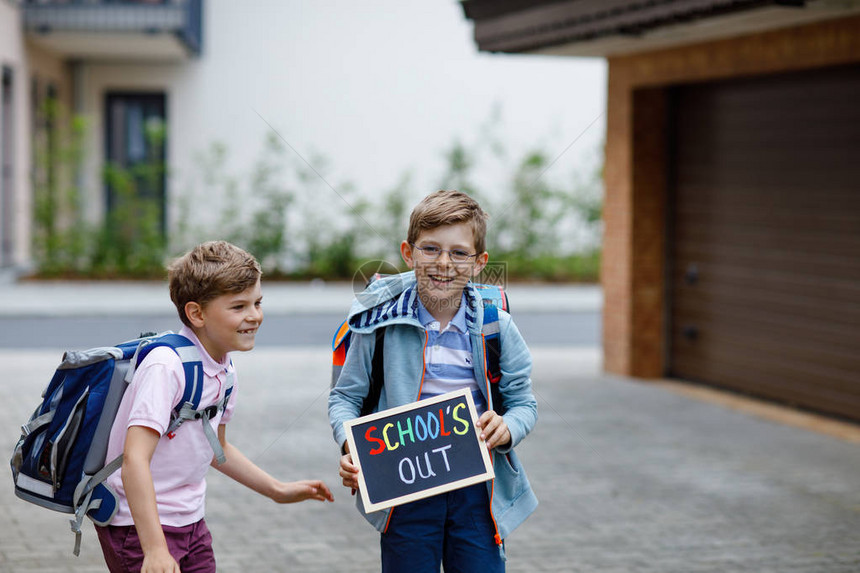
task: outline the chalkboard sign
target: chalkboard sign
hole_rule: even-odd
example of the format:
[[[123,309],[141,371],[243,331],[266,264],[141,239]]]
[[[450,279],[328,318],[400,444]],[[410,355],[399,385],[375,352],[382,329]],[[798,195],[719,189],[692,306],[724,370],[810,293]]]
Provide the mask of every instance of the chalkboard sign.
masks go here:
[[[360,470],[358,475],[362,499],[366,511],[372,512],[493,479],[494,474],[488,451],[475,424],[477,415],[471,393],[467,388],[344,422],[344,426],[353,462]]]

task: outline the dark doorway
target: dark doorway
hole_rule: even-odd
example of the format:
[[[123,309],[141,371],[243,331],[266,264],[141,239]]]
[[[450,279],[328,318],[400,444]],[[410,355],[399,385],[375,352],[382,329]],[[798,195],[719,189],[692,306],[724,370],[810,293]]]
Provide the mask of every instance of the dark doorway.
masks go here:
[[[129,201],[134,205],[133,210],[139,211],[143,205],[151,212],[147,215],[163,235],[166,228],[166,205],[165,172],[167,123],[166,112],[166,99],[163,93],[115,93],[107,94],[106,103],[106,207],[109,215],[129,206]]]

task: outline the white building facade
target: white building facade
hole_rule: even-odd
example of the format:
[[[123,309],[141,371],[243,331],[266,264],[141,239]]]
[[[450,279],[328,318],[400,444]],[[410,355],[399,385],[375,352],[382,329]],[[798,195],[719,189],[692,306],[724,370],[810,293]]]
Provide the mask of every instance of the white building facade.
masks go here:
[[[159,152],[168,166],[176,163],[176,148],[173,136],[182,132],[170,119],[176,115],[176,87],[201,52],[203,31],[203,0],[145,0],[121,2],[86,0],[76,2],[39,0],[19,2],[2,0],[0,4],[0,69],[3,75],[0,96],[0,160],[3,166],[0,181],[0,268],[23,270],[32,264],[36,185],[47,185],[59,193],[70,184],[80,191],[80,210],[89,222],[99,221],[111,206],[111,194],[102,181],[103,166],[109,161],[131,168],[150,153],[146,126],[163,125],[168,143]],[[72,116],[83,118],[87,126],[81,146],[84,159],[83,169],[74,171],[74,182],[62,180],[63,175],[52,173],[37,150],[56,149],[58,133]],[[168,212],[167,176],[146,191],[158,198],[165,220]],[[44,113],[47,105],[63,110],[62,118]]]

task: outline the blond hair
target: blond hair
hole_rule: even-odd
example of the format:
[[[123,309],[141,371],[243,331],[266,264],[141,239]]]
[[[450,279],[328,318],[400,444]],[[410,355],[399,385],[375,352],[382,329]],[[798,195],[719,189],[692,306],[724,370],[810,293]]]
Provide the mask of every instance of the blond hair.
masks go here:
[[[462,192],[453,190],[440,190],[425,197],[413,210],[410,217],[407,238],[407,242],[414,244],[421,232],[443,226],[461,223],[468,223],[472,228],[476,252],[483,253],[486,249],[486,222],[489,217],[472,197]]]
[[[196,302],[202,306],[221,295],[240,293],[256,284],[262,274],[260,265],[252,255],[240,248],[225,241],[209,241],[197,246],[171,263],[168,268],[168,277],[170,297],[177,309],[182,323],[190,327],[191,323],[186,315],[185,309],[187,302]]]

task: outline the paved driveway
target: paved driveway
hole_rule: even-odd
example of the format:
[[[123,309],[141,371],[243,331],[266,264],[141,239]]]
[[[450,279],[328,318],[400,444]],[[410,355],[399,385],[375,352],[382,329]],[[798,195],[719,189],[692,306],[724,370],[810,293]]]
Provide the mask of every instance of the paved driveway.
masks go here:
[[[767,421],[711,403],[697,401],[652,384],[601,374],[599,352],[596,348],[536,347],[534,377],[540,416],[536,429],[518,449],[542,504],[536,513],[508,540],[509,572],[692,573],[756,572],[850,573],[860,570],[860,448],[854,443]],[[262,349],[234,357],[240,372],[239,408],[227,436],[265,469],[287,480],[324,477],[336,492],[336,503],[277,506],[211,471],[207,518],[214,535],[220,571],[321,573],[378,571],[378,537],[353,509],[351,496],[336,481],[337,453],[326,420],[328,354],[320,348]],[[9,478],[0,491],[0,572],[104,572],[96,535],[87,524],[81,557],[74,559],[67,517],[17,500]],[[0,383],[0,403],[4,403],[0,448],[8,453],[17,437],[17,426],[27,417],[59,357],[55,352],[2,350],[4,374]]]

